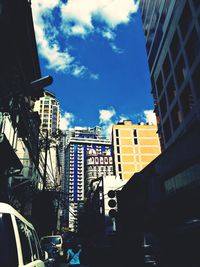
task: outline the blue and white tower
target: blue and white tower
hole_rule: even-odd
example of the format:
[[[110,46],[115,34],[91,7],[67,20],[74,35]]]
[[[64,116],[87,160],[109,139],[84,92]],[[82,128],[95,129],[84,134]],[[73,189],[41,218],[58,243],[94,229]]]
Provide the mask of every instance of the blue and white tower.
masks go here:
[[[66,160],[66,177],[65,181],[66,185],[66,196],[68,205],[67,206],[67,210],[68,218],[67,219],[69,228],[73,231],[77,231],[77,224],[78,210],[79,204],[84,201],[84,192],[86,165],[86,161],[87,153],[91,148],[96,149],[97,153],[101,154],[109,149],[111,150],[111,141],[102,136],[101,127],[85,128],[76,127],[68,131],[67,137]]]

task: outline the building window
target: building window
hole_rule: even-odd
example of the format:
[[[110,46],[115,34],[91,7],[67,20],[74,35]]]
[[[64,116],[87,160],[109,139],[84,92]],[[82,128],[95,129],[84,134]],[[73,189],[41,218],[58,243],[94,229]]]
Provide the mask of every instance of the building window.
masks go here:
[[[161,99],[159,104],[160,106],[160,110],[162,117],[164,117],[167,111],[167,104],[165,95],[164,93]]]
[[[116,136],[119,137],[119,131],[120,130],[116,129]]]
[[[179,37],[177,32],[176,31],[172,40],[172,42],[170,48],[171,55],[174,61],[175,61],[175,58],[176,60],[178,54],[180,50],[180,44]]]
[[[135,128],[133,131],[133,136],[136,137],[137,137],[137,130]]]
[[[120,155],[118,155],[117,158],[118,158],[118,162],[120,162]]]
[[[121,173],[122,168],[121,170],[121,164],[118,164],[118,169]]]
[[[117,153],[120,153],[120,148],[121,147],[117,146]]]
[[[171,105],[171,103],[175,97],[176,95],[176,90],[173,77],[169,80],[167,87],[167,93],[168,101]]]
[[[158,96],[159,96],[163,89],[163,81],[162,74],[161,71],[156,82],[157,92]]]
[[[95,164],[99,165],[97,164],[99,164],[99,160],[98,157],[95,157]]]
[[[194,101],[191,89],[188,83],[187,85],[184,89],[184,90],[181,95],[180,98],[182,106],[183,114],[185,116],[191,111],[194,105]]]
[[[166,144],[167,143],[171,136],[171,129],[169,119],[167,119],[164,124],[163,126],[163,130],[165,139]]]
[[[191,10],[189,4],[190,3],[186,3],[186,4],[183,10],[179,23],[180,28],[183,39],[184,39],[187,33],[192,21],[192,15]]]
[[[116,144],[119,145],[119,138],[116,138]]]
[[[176,79],[178,87],[180,88],[180,87],[186,76],[186,69],[184,60],[182,55],[181,55],[176,66],[175,71]]]
[[[167,53],[163,66],[163,75],[164,73],[165,81],[166,81],[170,73],[171,67],[169,57],[169,56]]]
[[[186,44],[186,50],[188,62],[190,66],[192,65],[195,59],[199,54],[199,51],[200,43],[196,29],[194,28],[191,33]]]
[[[181,114],[179,108],[178,104],[176,104],[171,113],[171,116],[173,128],[175,130],[177,129],[182,120]]]
[[[23,261],[25,265],[31,262],[32,260],[32,256],[31,258],[32,254],[31,251],[30,244],[28,236],[28,231],[25,224],[17,218],[17,223],[18,227],[19,235],[21,242],[22,249]]]
[[[137,145],[138,143],[138,142],[137,138],[134,138],[134,144]]]

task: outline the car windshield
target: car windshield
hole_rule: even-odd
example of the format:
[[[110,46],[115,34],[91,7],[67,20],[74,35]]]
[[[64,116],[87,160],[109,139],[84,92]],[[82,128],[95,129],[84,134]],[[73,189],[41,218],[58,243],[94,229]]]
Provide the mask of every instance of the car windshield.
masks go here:
[[[41,240],[42,245],[48,245],[50,243],[55,243],[53,244],[57,245],[61,244],[61,238],[59,237],[55,237],[51,236],[53,237],[46,237]]]

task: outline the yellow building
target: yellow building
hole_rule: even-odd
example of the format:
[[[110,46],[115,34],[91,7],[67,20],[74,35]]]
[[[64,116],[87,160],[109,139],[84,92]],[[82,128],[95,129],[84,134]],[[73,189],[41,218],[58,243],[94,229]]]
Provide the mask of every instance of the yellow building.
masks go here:
[[[132,124],[132,121],[126,120],[117,124],[118,125],[113,125],[112,133],[114,152],[114,160],[116,175],[119,175],[121,179],[126,180],[130,179],[134,173],[140,171],[161,153],[159,139],[157,133],[157,125],[137,124]]]

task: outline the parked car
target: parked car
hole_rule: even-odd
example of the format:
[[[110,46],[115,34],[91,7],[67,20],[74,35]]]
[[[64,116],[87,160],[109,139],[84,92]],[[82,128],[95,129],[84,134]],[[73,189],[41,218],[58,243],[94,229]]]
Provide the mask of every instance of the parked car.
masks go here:
[[[62,256],[63,254],[63,240],[61,235],[52,235],[50,236],[45,236],[40,239],[41,244],[43,248],[44,248],[50,244],[53,243],[57,248],[59,252],[59,255]]]
[[[50,243],[46,243],[42,245],[42,249],[48,253],[48,258],[49,256],[47,267],[55,267],[59,266],[60,260],[60,256],[59,251],[55,244],[51,242]]]
[[[45,267],[45,265],[48,260],[48,253],[43,251],[42,251],[40,243],[36,232],[32,224],[29,222],[12,207],[10,205],[0,202],[0,253],[0,266],[5,267]]]

